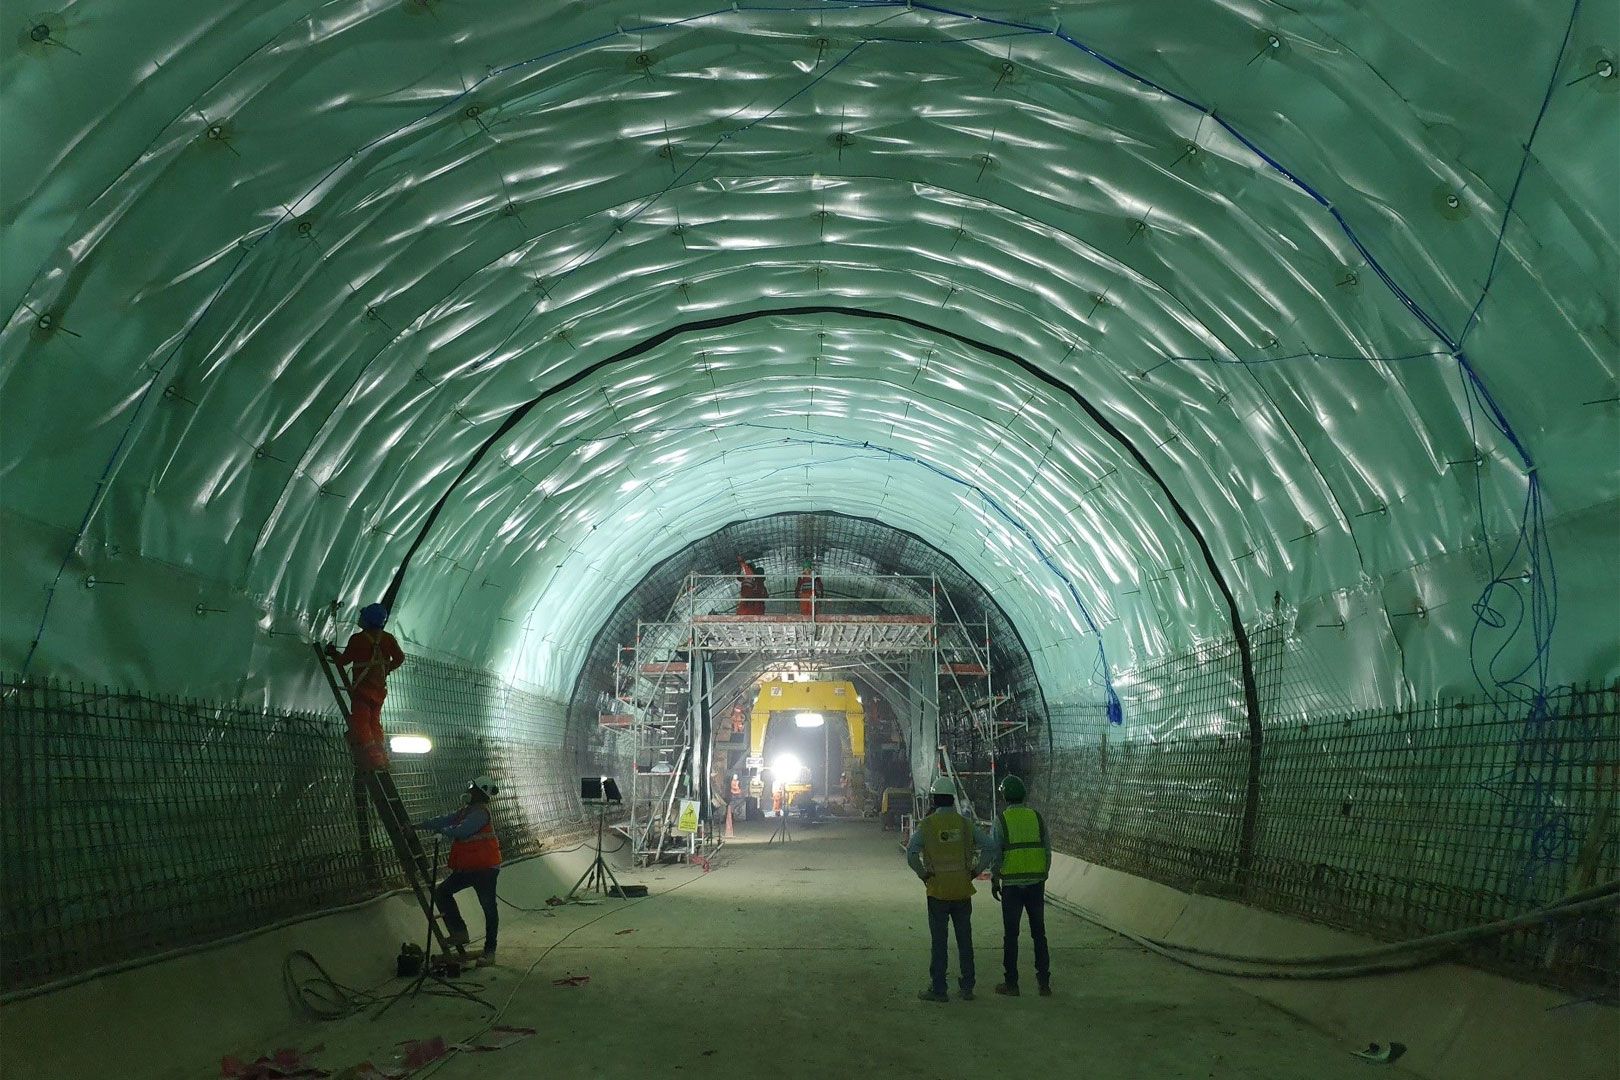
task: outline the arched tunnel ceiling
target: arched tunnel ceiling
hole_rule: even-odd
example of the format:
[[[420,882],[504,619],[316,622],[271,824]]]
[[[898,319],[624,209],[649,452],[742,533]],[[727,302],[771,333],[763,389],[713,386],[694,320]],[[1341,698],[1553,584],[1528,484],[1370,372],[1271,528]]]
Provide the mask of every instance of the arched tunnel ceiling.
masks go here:
[[[842,510],[917,532],[992,588],[1030,646],[1050,697],[1094,698],[1099,647],[1115,667],[1230,631],[1217,586],[1167,499],[1181,503],[1248,620],[1282,603],[1375,701],[1483,683],[1538,687],[1619,669],[1612,632],[1617,242],[1615,46],[1616,5],[1474,5],[1466,19],[1400,2],[956,5],[479,4],[413,0],[383,3],[73,6],[14,23],[0,89],[8,116],[30,119],[4,155],[3,503],[7,518],[6,664],[190,687],[262,686],[327,610],[380,594],[441,502],[401,596],[396,623],[417,648],[463,657],[562,694],[611,606],[657,561],[729,521],[789,510]],[[1165,482],[1164,491],[1074,401],[1098,408]],[[1072,392],[1068,395],[965,342],[990,342]],[[901,316],[904,324],[844,314],[770,315],[807,305]],[[663,334],[657,345],[571,384],[578,372]],[[1558,594],[1559,573],[1597,586]],[[515,409],[540,401],[494,443]]]

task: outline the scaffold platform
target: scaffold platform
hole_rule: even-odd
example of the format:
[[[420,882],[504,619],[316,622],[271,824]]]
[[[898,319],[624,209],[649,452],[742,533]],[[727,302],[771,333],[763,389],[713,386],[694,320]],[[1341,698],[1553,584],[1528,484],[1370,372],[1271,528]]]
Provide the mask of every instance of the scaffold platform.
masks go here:
[[[929,615],[739,615],[697,615],[690,620],[692,642],[696,647],[713,652],[751,652],[783,648],[804,654],[905,654],[934,649],[936,642],[936,621]]]

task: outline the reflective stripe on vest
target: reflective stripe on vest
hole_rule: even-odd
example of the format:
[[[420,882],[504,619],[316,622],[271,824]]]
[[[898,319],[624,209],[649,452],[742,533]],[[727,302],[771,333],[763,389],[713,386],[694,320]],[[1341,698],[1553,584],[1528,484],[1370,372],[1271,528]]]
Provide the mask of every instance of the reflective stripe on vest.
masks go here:
[[[1005,808],[1001,815],[1003,842],[999,875],[1004,884],[1030,884],[1045,881],[1049,870],[1049,859],[1046,848],[1046,827],[1043,819],[1035,810],[1019,805]]]
[[[971,898],[974,894],[972,883],[973,843],[972,829],[961,814],[947,810],[936,810],[923,819],[921,824],[924,864],[931,874],[926,883],[927,896],[943,900],[961,900]]]
[[[481,829],[469,839],[452,841],[448,862],[450,870],[477,870],[501,866],[501,852],[498,839],[493,828],[493,816],[485,806],[486,821]],[[474,808],[469,806],[458,812],[453,824],[459,824]]]

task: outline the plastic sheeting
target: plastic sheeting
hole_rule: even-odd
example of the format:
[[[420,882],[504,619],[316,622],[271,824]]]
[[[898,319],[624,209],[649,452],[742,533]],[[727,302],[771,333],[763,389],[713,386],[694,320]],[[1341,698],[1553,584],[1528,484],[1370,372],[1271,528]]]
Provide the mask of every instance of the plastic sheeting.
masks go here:
[[[1472,4],[1466,13],[1387,0],[1276,6],[1228,2],[983,5],[357,2],[116,5],[89,1],[8,23],[0,97],[8,118],[0,355],[3,666],[140,687],[287,700],[307,637],[381,593],[439,501],[445,503],[406,580],[395,622],[413,649],[456,657],[565,697],[593,633],[649,566],[728,522],[788,510],[840,510],[914,531],[992,589],[1028,644],[1049,701],[1095,701],[1109,673],[1231,632],[1217,587],[1164,493],[1071,399],[962,340],[989,341],[1063,380],[1142,450],[1204,537],[1247,618],[1281,606],[1365,704],[1485,687],[1523,692],[1620,671],[1613,631],[1617,335],[1616,4]],[[673,330],[667,340],[544,398],[460,484],[463,466],[514,411],[596,362]],[[850,314],[770,315],[785,306],[839,307],[907,317],[908,326]]]

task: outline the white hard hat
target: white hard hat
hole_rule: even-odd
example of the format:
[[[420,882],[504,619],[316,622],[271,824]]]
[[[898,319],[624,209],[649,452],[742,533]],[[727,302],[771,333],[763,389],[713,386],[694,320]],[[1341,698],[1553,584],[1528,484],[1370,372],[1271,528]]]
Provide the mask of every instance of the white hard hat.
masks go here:
[[[469,787],[477,789],[487,796],[493,798],[498,792],[498,786],[495,780],[487,775],[480,775],[470,782]]]
[[[944,776],[939,776],[933,783],[930,790],[931,794],[937,796],[941,795],[955,797],[957,793],[956,786],[953,782]]]

